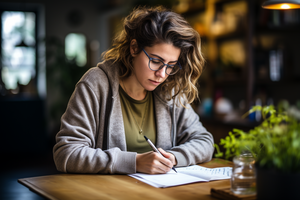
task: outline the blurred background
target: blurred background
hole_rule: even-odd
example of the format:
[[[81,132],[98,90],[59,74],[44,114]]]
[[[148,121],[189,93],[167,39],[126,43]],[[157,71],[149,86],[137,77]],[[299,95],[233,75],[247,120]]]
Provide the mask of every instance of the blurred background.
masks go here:
[[[214,136],[216,144],[234,128],[248,130],[261,121],[261,116],[256,112],[243,120],[241,116],[254,105],[294,105],[300,107],[300,95],[298,91],[300,84],[300,61],[299,57],[300,33],[300,10],[265,10],[261,8],[263,0],[84,0],[66,0],[62,1],[52,0],[0,0],[0,45],[0,99],[1,169],[1,199],[41,199],[16,182],[17,178],[57,173],[52,159],[52,148],[55,143],[55,135],[59,130],[61,117],[77,82],[86,71],[101,61],[101,54],[111,46],[112,40],[122,27],[122,20],[136,5],[162,5],[182,15],[200,35],[202,39],[202,49],[206,62],[205,69],[199,81],[200,100],[194,102],[193,107],[204,125]]]

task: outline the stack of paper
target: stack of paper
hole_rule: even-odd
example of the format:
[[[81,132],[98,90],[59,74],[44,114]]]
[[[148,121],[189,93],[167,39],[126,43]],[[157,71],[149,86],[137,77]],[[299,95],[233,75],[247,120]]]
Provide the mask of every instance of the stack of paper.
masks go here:
[[[176,169],[178,173],[175,173],[172,169],[169,173],[163,174],[153,175],[140,173],[130,174],[128,175],[157,188],[162,188],[176,186],[181,185],[198,182],[206,182],[210,181],[215,180],[229,179],[231,177],[232,169],[231,167],[211,168],[207,168],[196,165],[193,165],[193,166],[177,168]]]

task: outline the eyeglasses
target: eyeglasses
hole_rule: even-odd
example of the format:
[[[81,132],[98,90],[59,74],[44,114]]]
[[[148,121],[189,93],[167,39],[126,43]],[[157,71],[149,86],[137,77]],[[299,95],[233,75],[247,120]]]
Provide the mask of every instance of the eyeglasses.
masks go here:
[[[153,71],[157,71],[161,69],[165,66],[167,66],[165,72],[169,75],[173,75],[177,73],[182,68],[179,62],[173,65],[166,64],[162,61],[159,59],[150,57],[144,49],[142,49],[149,59],[149,63],[148,64],[149,68]]]

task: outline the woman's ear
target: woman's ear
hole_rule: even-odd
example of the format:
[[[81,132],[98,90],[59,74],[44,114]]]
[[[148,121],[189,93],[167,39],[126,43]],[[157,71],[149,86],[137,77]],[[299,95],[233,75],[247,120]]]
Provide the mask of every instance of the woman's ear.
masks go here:
[[[134,53],[138,51],[138,45],[136,39],[132,39],[130,43],[130,52],[133,58],[134,57],[137,55]]]

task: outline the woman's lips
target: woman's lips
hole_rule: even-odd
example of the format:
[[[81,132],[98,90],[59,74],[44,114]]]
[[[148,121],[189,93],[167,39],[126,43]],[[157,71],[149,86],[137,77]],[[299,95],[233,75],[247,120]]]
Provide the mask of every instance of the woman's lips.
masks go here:
[[[150,81],[151,83],[155,85],[159,85],[161,83],[156,81],[150,80]]]

